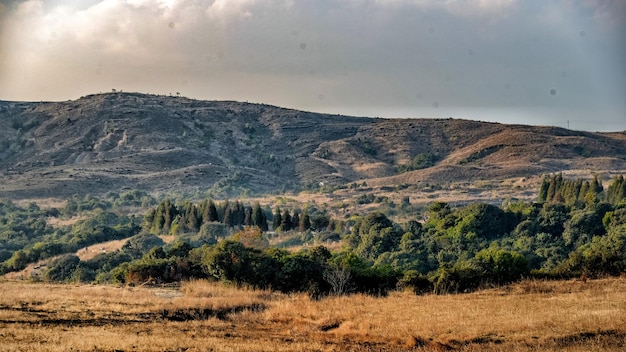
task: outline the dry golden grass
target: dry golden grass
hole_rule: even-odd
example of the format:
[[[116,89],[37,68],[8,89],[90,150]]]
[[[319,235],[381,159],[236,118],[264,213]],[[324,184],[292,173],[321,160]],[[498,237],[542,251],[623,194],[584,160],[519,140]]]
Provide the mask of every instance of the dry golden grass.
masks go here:
[[[120,239],[122,240],[117,240],[95,244],[78,250],[75,254],[83,261],[89,260],[102,253],[113,252],[122,248],[124,244],[129,240],[127,239]]]
[[[0,349],[4,351],[281,351],[429,351],[434,350],[489,351],[622,351],[626,346],[626,278],[583,281],[555,282],[529,281],[503,288],[467,294],[440,296],[431,295],[417,296],[407,292],[395,292],[383,298],[360,295],[327,298],[316,301],[303,294],[286,295],[265,291],[232,288],[202,281],[184,283],[179,287],[130,287],[57,285],[7,281],[0,283]]]

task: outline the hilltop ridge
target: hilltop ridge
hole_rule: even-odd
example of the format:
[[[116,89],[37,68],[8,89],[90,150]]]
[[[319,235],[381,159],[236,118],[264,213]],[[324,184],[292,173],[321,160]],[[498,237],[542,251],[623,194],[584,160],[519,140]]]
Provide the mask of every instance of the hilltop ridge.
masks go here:
[[[207,101],[134,93],[107,93],[87,96],[68,102],[0,102],[0,196],[19,198],[58,197],[87,193],[98,194],[125,189],[138,189],[153,192],[208,190],[227,196],[249,192],[255,194],[317,188],[321,185],[343,186],[365,182],[371,186],[509,179],[565,171],[573,173],[623,173],[626,168],[626,132],[598,133],[575,131],[554,127],[499,124],[456,119],[390,119],[354,117],[306,112],[266,105],[225,101]],[[417,156],[430,157],[430,163],[409,167]]]

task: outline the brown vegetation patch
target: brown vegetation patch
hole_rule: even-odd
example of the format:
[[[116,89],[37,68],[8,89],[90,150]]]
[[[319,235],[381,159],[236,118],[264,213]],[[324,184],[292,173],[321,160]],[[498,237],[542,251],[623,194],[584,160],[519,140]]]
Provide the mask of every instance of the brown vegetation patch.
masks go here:
[[[57,285],[0,281],[0,343],[6,351],[40,351],[42,344],[50,351],[80,350],[85,351],[177,351],[235,350],[258,351],[532,351],[540,350],[581,351],[593,350],[622,351],[626,335],[626,278],[581,281],[530,281],[501,288],[456,295],[430,295],[416,296],[407,292],[395,292],[386,297],[355,295],[313,300],[304,294],[289,295],[231,287],[200,281],[183,283],[180,288],[163,288]],[[173,291],[166,295],[162,291]]]

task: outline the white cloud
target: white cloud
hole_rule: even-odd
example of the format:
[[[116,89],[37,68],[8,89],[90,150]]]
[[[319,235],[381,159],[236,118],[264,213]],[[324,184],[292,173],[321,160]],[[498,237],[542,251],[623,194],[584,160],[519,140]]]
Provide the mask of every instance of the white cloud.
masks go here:
[[[603,49],[614,43],[603,37],[599,22],[617,18],[626,1],[597,0],[586,2],[563,0],[544,2],[512,0],[109,0],[18,1],[0,10],[0,72],[0,99],[19,97],[26,99],[66,99],[110,88],[165,93],[175,91],[200,98],[240,99],[329,111],[333,107],[346,114],[351,109],[360,113],[386,110],[424,112],[443,112],[446,106],[466,107],[549,106],[605,106],[625,89],[615,85],[615,76],[624,70],[608,59],[609,51]],[[609,89],[594,91],[598,86],[611,87],[617,93],[605,94]],[[607,26],[604,30],[614,36],[620,32]],[[545,93],[558,88],[557,97]]]

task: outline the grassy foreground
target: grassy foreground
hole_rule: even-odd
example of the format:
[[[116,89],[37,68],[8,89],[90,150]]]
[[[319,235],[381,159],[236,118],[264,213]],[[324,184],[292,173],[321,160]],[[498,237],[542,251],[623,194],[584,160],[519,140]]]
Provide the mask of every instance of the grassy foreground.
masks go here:
[[[417,296],[407,292],[396,292],[383,299],[361,295],[328,298],[316,301],[303,294],[286,295],[263,291],[236,289],[202,281],[185,283],[179,288],[122,287],[79,285],[64,285],[6,281],[0,281],[0,347],[4,351],[433,351],[459,350],[464,351],[546,351],[554,350],[577,351],[621,351],[626,347],[626,277],[586,281],[551,282],[527,281],[506,287],[465,294],[437,296],[433,295]]]

